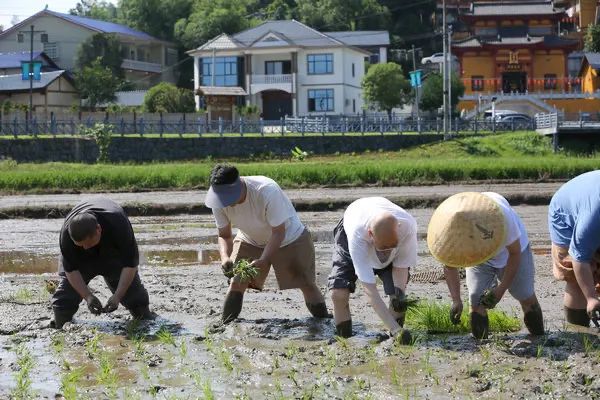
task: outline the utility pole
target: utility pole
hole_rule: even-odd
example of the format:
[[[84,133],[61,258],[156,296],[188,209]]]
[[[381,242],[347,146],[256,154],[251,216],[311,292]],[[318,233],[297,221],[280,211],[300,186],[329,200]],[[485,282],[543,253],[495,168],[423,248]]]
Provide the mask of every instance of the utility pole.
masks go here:
[[[447,77],[448,73],[447,62],[447,27],[446,4],[446,0],[443,0],[442,25],[443,47],[443,66],[442,64],[443,74],[443,124],[444,140],[448,139],[448,117],[447,113],[448,109],[447,98],[448,91],[447,84]]]
[[[448,39],[448,43],[447,47],[448,57],[448,81],[447,85],[448,91],[448,98],[447,102],[449,110],[448,109],[449,127],[449,132],[452,132],[452,116],[453,112],[452,99],[452,89],[451,85],[452,83],[453,63],[451,47],[452,37],[452,26],[447,27]]]
[[[34,76],[33,57],[33,53],[34,31],[34,25],[31,25],[30,36],[30,52],[29,75],[29,120],[32,121],[33,103],[33,80]]]
[[[420,119],[419,98],[419,86],[418,84],[415,88],[415,107],[417,122],[417,131],[420,132]],[[415,47],[413,43],[412,48],[412,54],[413,72],[416,73],[416,66]]]

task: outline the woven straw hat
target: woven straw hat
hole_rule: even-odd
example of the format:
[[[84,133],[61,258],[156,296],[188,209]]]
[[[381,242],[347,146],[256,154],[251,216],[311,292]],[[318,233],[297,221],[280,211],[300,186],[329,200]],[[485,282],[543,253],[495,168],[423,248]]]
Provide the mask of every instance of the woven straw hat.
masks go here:
[[[505,242],[506,234],[506,224],[504,214],[499,205],[492,199],[480,193],[472,192],[464,192],[452,196],[445,200],[435,211],[428,226],[427,241],[430,251],[435,258],[446,265],[452,267],[470,267],[483,263],[496,255]]]

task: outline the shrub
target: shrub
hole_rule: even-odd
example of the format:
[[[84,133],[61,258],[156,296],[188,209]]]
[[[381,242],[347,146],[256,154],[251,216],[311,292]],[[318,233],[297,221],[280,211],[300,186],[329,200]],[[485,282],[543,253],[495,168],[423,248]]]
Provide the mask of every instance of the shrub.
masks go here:
[[[92,137],[95,141],[98,146],[99,150],[99,155],[97,161],[100,163],[109,163],[109,148],[113,132],[110,125],[100,123],[96,123],[93,127],[81,127],[80,131],[82,135]]]
[[[163,82],[148,90],[144,99],[144,107],[147,112],[158,112],[175,113],[179,112],[184,113],[195,111],[195,102],[193,93],[190,89],[177,88],[174,84]]]

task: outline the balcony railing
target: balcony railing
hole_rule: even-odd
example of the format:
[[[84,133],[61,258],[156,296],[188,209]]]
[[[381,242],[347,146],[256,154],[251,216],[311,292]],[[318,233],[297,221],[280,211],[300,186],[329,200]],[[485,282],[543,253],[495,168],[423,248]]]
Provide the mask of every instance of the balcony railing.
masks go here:
[[[252,84],[292,84],[292,74],[267,75],[256,74],[252,75]]]
[[[124,59],[121,66],[124,69],[134,70],[138,71],[156,73],[161,73],[162,69],[161,64],[141,61],[128,59]]]

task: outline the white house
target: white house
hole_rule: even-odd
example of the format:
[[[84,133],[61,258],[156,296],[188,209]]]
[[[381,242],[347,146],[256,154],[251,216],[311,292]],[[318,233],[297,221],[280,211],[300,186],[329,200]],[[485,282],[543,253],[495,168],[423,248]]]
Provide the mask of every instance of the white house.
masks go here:
[[[322,33],[294,20],[265,22],[258,26],[233,35],[222,34],[188,53],[194,57],[194,77],[197,107],[206,107],[211,119],[222,118],[229,120],[236,117],[235,105],[258,105],[264,120],[277,120],[284,116],[293,116],[335,114],[350,114],[360,112],[363,106],[361,82],[365,72],[365,59],[375,62],[386,62],[390,35],[386,31],[340,32]]]
[[[121,44],[123,59],[122,67],[125,72],[125,77],[136,84],[137,88],[148,88],[162,81],[175,82],[172,66],[176,65],[178,56],[175,44],[161,40],[147,34],[119,24],[83,17],[60,13],[45,9],[9,28],[0,33],[0,53],[30,51],[31,42],[30,28],[34,25],[33,51],[37,53],[43,52],[62,69],[72,71],[75,67],[77,51],[81,43],[96,33],[116,34]]]

